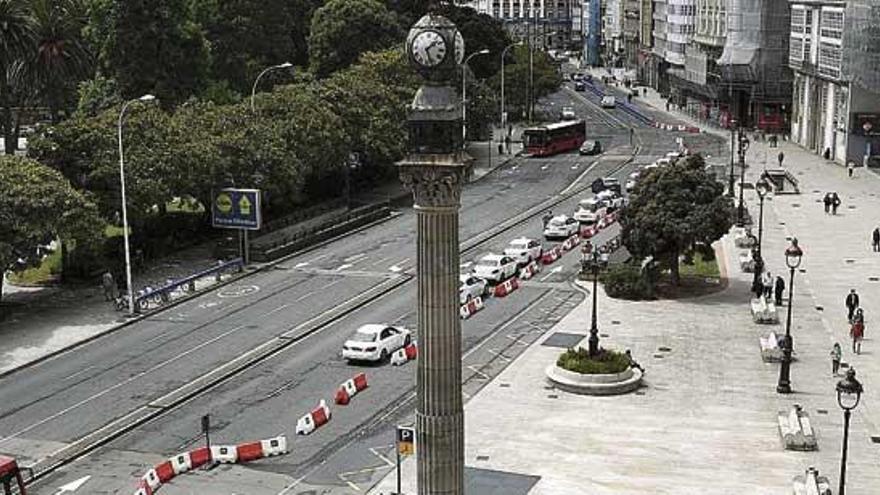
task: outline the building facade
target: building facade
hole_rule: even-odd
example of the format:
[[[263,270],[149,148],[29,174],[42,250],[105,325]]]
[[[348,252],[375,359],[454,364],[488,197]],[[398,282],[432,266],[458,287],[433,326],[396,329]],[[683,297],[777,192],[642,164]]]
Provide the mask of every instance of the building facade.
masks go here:
[[[624,52],[623,59],[623,66],[629,69],[635,69],[638,65],[639,42],[641,30],[641,25],[640,12],[642,0],[623,0],[623,48]]]
[[[789,65],[794,74],[791,120],[791,139],[802,146],[839,163],[853,162],[859,164],[877,165],[880,146],[880,66],[876,52],[880,47],[880,34],[875,32],[880,18],[880,5],[870,5],[871,1],[791,0]]]
[[[562,49],[571,48],[572,40],[580,39],[573,31],[574,4],[582,0],[472,0],[461,4],[473,8],[478,12],[503,21],[505,26],[514,38],[521,39],[528,39],[535,36],[539,37],[545,48]],[[575,46],[576,50],[581,47]]]
[[[652,87],[656,87],[653,82],[654,74],[652,74],[650,68],[654,42],[653,34],[654,24],[653,16],[654,6],[653,0],[641,0],[639,15],[640,26],[639,39],[638,66],[637,70],[639,79],[644,84]]]
[[[667,0],[654,0],[653,4],[652,15],[653,24],[652,29],[652,33],[653,43],[651,49],[651,54],[648,64],[648,80],[651,86],[665,96],[669,95],[668,63],[666,58],[667,38]]]

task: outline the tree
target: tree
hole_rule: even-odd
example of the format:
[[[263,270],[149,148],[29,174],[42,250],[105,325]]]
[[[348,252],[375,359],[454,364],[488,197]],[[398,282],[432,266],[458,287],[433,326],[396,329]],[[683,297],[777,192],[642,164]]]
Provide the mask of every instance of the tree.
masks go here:
[[[530,78],[530,56],[528,47],[523,45],[512,48],[508,53],[512,52],[513,60],[506,63],[505,68],[505,99],[506,111],[513,117],[517,110],[524,111],[528,100],[528,89]],[[558,90],[562,82],[562,77],[555,64],[546,53],[536,50],[533,56],[533,67],[534,99],[536,100],[553,93]],[[491,79],[492,85],[500,95],[500,73]]]
[[[667,167],[651,169],[640,178],[631,196],[631,201],[623,210],[620,219],[623,243],[638,260],[649,256],[671,271],[673,285],[679,285],[679,257],[684,253],[692,251],[698,244],[709,245],[723,236],[732,225],[732,200],[723,195],[724,186],[713,177],[705,172],[705,163],[700,155],[694,155]]]
[[[511,43],[511,39],[501,22],[486,14],[481,14],[469,7],[463,7],[447,4],[438,11],[453,22],[462,34],[465,41],[466,54],[474,53],[485,49],[489,49],[489,54],[473,58],[468,65],[477,79],[485,79],[493,76],[500,71],[500,56],[505,47]]]
[[[387,9],[384,5],[376,0],[331,0],[314,12],[309,40],[310,69],[319,77],[324,77],[357,61],[360,54],[369,51],[378,51],[389,47],[402,40],[402,33],[395,14]]]
[[[23,70],[23,59],[32,45],[33,39],[32,21],[25,0],[0,0],[0,131],[4,140],[5,154],[13,154],[17,148],[17,143],[19,127],[19,115],[13,112],[13,108],[19,105],[22,96]]]
[[[34,92],[34,96],[48,107],[52,123],[59,122],[61,112],[74,106],[77,87],[77,83],[89,77],[94,72],[94,58],[83,36],[83,31],[87,24],[87,9],[82,0],[30,0],[30,10],[32,19],[33,47],[28,51],[24,66],[26,77]]]
[[[39,247],[57,239],[65,243],[74,243],[80,249],[86,249],[100,239],[103,225],[98,217],[96,207],[88,197],[76,191],[60,173],[33,160],[21,157],[0,157],[0,275],[7,270],[18,270],[40,262]]]
[[[114,78],[118,83],[121,96],[125,99],[136,98],[148,93],[155,94],[166,109],[200,92],[206,86],[209,63],[209,52],[207,43],[198,24],[193,21],[192,9],[188,0],[94,0],[89,31],[96,44],[100,49],[99,58],[105,74]]]

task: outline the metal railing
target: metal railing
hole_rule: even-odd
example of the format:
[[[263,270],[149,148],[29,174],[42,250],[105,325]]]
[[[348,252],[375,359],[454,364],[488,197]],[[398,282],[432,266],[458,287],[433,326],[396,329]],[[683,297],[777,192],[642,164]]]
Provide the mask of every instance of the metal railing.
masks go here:
[[[172,302],[177,294],[183,295],[196,292],[196,280],[208,277],[214,277],[216,282],[220,282],[223,273],[234,270],[238,272],[242,271],[244,267],[243,258],[237,258],[230,261],[220,262],[215,266],[177,280],[170,280],[158,288],[148,287],[138,291],[135,297],[135,312],[140,312]]]

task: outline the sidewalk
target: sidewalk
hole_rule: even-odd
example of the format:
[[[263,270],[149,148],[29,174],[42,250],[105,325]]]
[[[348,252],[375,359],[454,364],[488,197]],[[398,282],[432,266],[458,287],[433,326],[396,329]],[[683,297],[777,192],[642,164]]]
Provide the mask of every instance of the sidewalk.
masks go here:
[[[27,288],[10,286],[3,276],[3,302],[5,316],[0,322],[0,374],[110,330],[126,321],[123,312],[116,311],[112,303],[105,301],[99,280],[93,283],[59,287]],[[189,248],[162,259],[150,261],[142,272],[133,274],[134,288],[159,284],[170,278],[178,279],[216,265],[216,261],[212,256],[212,242]],[[488,155],[477,153],[473,181],[484,176],[513,157],[521,147],[521,143],[513,143],[513,154],[499,156],[494,148],[490,164]],[[390,182],[362,195],[365,201],[373,200],[380,201],[410,194],[398,180]],[[212,277],[197,282],[197,290],[206,290],[215,283]],[[473,143],[471,147],[487,149],[489,143]],[[518,136],[516,127],[513,135]]]
[[[831,377],[829,352],[834,341],[842,343],[845,364],[855,368],[866,391],[851,421],[847,483],[848,495],[873,494],[880,482],[876,460],[880,447],[871,437],[880,435],[880,362],[872,315],[880,313],[880,253],[871,252],[869,232],[880,223],[880,178],[858,169],[854,179],[847,179],[845,170],[785,141],[770,149],[765,143],[753,143],[747,156],[747,182],[753,182],[762,170],[763,158],[784,151],[786,167],[797,176],[804,194],[770,197],[764,207],[764,256],[770,273],[788,275],[783,253],[794,234],[806,254],[795,277],[792,329],[796,359],[791,370],[793,394],[779,395],[775,391],[780,366],[761,361],[758,339],[772,331],[783,334],[787,307],[779,307],[781,325],[753,324],[748,305],[752,275],[740,272],[731,235],[718,243],[730,282],[726,291],[690,300],[642,302],[613,301],[599,291],[598,316],[603,347],[628,349],[647,370],[645,387],[635,394],[613,397],[586,397],[547,388],[543,372],[562,350],[540,344],[556,331],[586,336],[590,314],[589,297],[466,405],[466,466],[540,477],[528,494],[771,494],[792,493],[791,478],[814,465],[837,489],[843,422],[834,387],[841,376]],[[817,452],[783,451],[776,421],[777,411],[789,409],[800,403],[809,414],[820,444]],[[850,353],[843,299],[851,287],[859,291],[866,314],[867,337],[860,356]],[[828,190],[836,190],[844,201],[838,216],[824,215],[821,197]],[[411,456],[403,464],[404,493],[415,493],[415,459]],[[369,492],[375,495],[394,492],[394,473]],[[744,195],[754,219],[759,215],[753,188]]]

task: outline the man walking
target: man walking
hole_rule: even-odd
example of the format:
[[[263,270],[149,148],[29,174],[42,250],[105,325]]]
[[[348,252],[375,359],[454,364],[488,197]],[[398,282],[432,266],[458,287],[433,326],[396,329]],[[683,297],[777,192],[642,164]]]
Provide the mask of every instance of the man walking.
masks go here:
[[[827,192],[823,199],[825,213],[828,214],[830,213],[831,203],[832,203],[831,194]]]
[[[542,222],[544,230],[545,229],[550,221],[553,217],[552,211],[548,210],[542,217]]]
[[[848,176],[849,178],[853,178],[854,170],[855,166],[854,162],[850,161],[847,164],[847,170]]]
[[[768,271],[763,274],[762,278],[763,292],[764,297],[769,300],[772,296],[773,288],[773,279],[771,273]]]
[[[872,243],[873,251],[876,252],[880,252],[880,227],[876,227],[878,228],[875,228],[872,234]]]
[[[107,270],[102,276],[102,286],[104,294],[105,301],[111,301],[115,300],[116,296],[116,286],[114,278],[111,272]]]
[[[784,154],[781,150],[778,155],[779,166],[782,167],[784,159]]]
[[[775,306],[782,306],[782,299],[785,288],[785,284],[784,280],[781,276],[777,276],[775,283]]]
[[[836,215],[837,214],[837,210],[841,203],[841,201],[837,193],[833,192],[831,197],[832,215]]]
[[[847,315],[848,322],[852,323],[854,314],[856,310],[859,306],[859,295],[857,294],[855,289],[851,289],[851,292],[846,296],[845,303],[847,310],[848,317]]]

